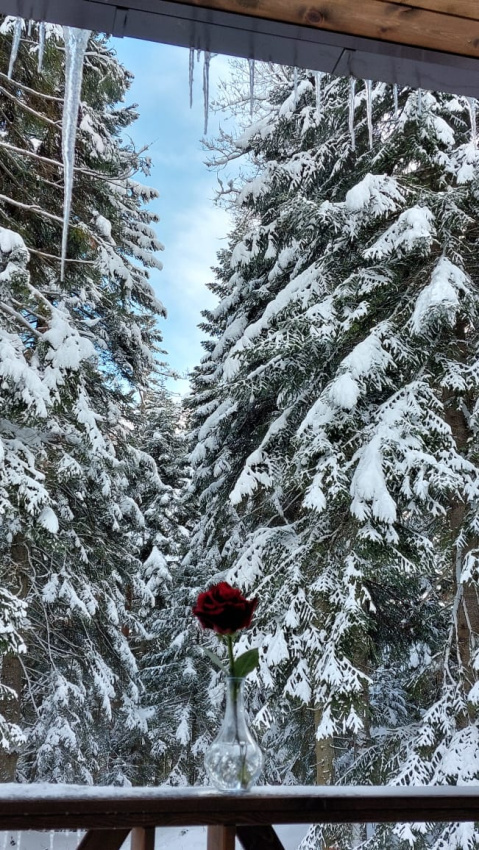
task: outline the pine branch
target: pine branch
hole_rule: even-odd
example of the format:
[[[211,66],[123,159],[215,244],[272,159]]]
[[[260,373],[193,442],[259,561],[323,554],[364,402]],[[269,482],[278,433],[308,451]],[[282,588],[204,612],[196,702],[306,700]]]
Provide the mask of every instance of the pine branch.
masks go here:
[[[32,151],[18,147],[2,140],[0,140],[0,146],[8,150],[19,154],[45,163],[59,168],[63,169],[63,163],[40,155]]]
[[[28,330],[28,331],[39,339],[42,339],[42,334],[32,327],[26,319],[19,313],[8,305],[4,303],[0,302],[0,310],[6,314],[13,318],[17,321]]]
[[[127,171],[122,174],[112,178],[110,175],[106,175],[80,166],[74,166],[74,172],[81,173],[96,178],[115,185],[122,185],[122,181],[126,180],[133,176],[137,171],[132,167]],[[0,147],[4,148],[20,155],[28,157],[63,170],[64,166],[62,162],[42,156],[32,151],[14,146],[7,142],[0,140]]]
[[[12,297],[12,302],[15,306],[21,310],[23,310],[43,324],[45,323],[45,316],[42,316],[30,308],[26,306],[16,299]]]
[[[0,91],[7,97],[12,100],[22,109],[33,115],[40,120],[52,126],[57,127],[61,126],[61,121],[54,121],[48,118],[44,114],[40,113],[28,106],[13,95],[6,89],[2,86],[0,86]]]
[[[27,92],[32,94],[37,97],[41,97],[42,99],[46,99],[58,102],[63,105],[64,99],[35,90],[23,84],[19,83],[17,79],[11,80],[7,75],[0,71],[0,77],[15,87],[15,89],[20,89]]]
[[[16,201],[4,195],[0,195],[0,200],[17,207],[23,209],[28,210],[57,222],[61,224],[63,223],[62,218],[53,214],[47,212],[37,205],[29,204],[24,204],[18,201]]]
[[[61,258],[59,256],[40,251],[41,250],[34,249],[27,245],[27,248],[29,252],[45,258],[50,259],[61,262]],[[97,261],[93,260],[88,260],[77,258],[66,258],[65,262],[69,263],[91,265],[95,265]]]

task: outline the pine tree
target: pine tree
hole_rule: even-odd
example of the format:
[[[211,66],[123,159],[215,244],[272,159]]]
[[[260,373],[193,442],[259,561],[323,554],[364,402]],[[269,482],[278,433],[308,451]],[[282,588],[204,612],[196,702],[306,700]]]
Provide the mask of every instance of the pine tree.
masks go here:
[[[205,315],[210,339],[194,382],[195,485],[203,517],[193,536],[192,558],[206,566],[210,580],[223,576],[260,599],[258,626],[243,641],[261,647],[261,665],[255,685],[257,724],[268,752],[266,778],[273,781],[449,783],[477,780],[475,645],[478,631],[475,556],[477,487],[476,426],[477,392],[477,253],[478,155],[471,133],[471,104],[463,97],[400,90],[397,109],[393,87],[358,83],[304,73],[298,77],[273,70],[269,95],[259,119],[235,141],[235,151],[249,154],[256,170],[237,195],[238,224],[217,271],[218,308]],[[451,827],[450,846],[466,846],[465,832]],[[425,841],[423,835],[402,830],[395,840]],[[383,832],[372,840],[382,846]]]
[[[178,687],[183,677],[182,662],[176,664],[177,648],[173,643],[185,613],[181,603],[182,583],[179,579],[182,571],[182,560],[187,550],[191,520],[190,508],[186,509],[184,500],[190,474],[187,458],[184,413],[181,404],[173,399],[163,385],[157,384],[145,394],[140,411],[136,441],[138,446],[140,475],[137,482],[136,496],[146,520],[140,543],[140,554],[143,565],[143,580],[153,599],[153,606],[146,606],[143,615],[145,634],[141,641],[141,663],[140,675],[142,694],[141,704],[148,721],[148,737],[142,748],[138,766],[139,781],[143,784],[157,784],[170,778],[179,748],[176,733],[179,722],[174,720],[181,711],[182,699],[178,705]],[[183,751],[179,757],[184,760]]]
[[[92,36],[86,56],[76,152],[73,204],[64,283],[59,280],[63,192],[61,145],[64,74],[62,29],[47,25],[43,67],[38,72],[38,27],[22,23],[21,39],[11,81],[7,77],[15,20],[7,17],[0,28],[0,167],[2,174],[0,237],[1,273],[0,373],[2,394],[0,492],[2,572],[2,616],[6,622],[2,669],[2,737],[1,777],[57,781],[129,782],[136,768],[129,761],[132,738],[147,739],[132,642],[144,633],[138,612],[154,601],[144,577],[139,543],[147,522],[132,493],[140,462],[130,436],[139,393],[145,391],[154,372],[160,334],[155,320],[164,313],[149,284],[147,268],[160,265],[154,253],[161,247],[152,228],[155,217],[144,205],[157,193],[136,181],[135,172],[148,170],[149,162],[121,139],[123,130],[136,118],[134,110],[121,104],[130,80],[103,37]],[[20,735],[27,739],[18,762]]]

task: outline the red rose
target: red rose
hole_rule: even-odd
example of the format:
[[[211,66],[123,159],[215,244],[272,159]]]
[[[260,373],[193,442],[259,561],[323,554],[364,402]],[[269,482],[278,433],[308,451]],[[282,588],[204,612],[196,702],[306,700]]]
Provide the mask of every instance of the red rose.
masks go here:
[[[247,600],[238,589],[233,588],[227,582],[221,582],[211,587],[208,591],[199,594],[197,602],[193,609],[193,613],[199,620],[203,628],[209,628],[222,635],[230,635],[250,625],[253,614],[259,599]]]

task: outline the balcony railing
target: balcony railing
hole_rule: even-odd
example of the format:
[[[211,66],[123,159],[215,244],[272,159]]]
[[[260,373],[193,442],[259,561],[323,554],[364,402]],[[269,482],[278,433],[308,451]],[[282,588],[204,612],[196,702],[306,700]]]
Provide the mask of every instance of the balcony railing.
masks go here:
[[[479,821],[479,787],[368,787],[364,786],[334,787],[258,787],[254,792],[234,795],[220,794],[210,788],[122,788],[40,784],[36,785],[0,784],[0,831],[14,830],[87,830],[77,850],[118,850],[130,833],[132,850],[155,850],[155,827],[175,827],[208,826],[207,850],[233,850],[236,836],[245,850],[282,850],[282,845],[271,824],[426,822],[446,822]]]

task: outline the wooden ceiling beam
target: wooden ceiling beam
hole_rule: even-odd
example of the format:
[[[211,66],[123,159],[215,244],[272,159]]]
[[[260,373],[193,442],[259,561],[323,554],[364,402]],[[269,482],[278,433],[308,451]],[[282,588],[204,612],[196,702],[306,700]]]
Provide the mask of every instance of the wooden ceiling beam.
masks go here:
[[[479,58],[479,0],[411,0],[399,3],[394,0],[295,0],[174,0],[174,2],[241,15],[245,14],[263,19],[348,35],[357,36],[425,49]],[[477,27],[471,26],[471,19],[477,23]]]
[[[101,31],[121,37],[128,36],[230,55],[295,66],[346,76],[377,80],[407,86],[446,91],[479,98],[479,0],[333,0],[0,0],[0,13]]]
[[[382,0],[382,2],[392,2],[400,5],[411,6],[431,11],[442,13],[454,17],[459,17],[468,18],[474,20],[479,20],[479,10],[477,0]]]

